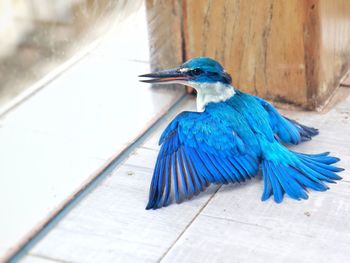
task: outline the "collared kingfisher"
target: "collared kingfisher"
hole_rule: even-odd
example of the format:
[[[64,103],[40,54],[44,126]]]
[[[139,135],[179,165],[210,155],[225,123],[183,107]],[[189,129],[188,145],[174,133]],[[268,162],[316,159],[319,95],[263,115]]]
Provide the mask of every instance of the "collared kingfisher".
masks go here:
[[[217,61],[207,57],[197,57],[186,62],[178,68],[147,74],[139,76],[149,78],[140,81],[150,83],[178,83],[193,87],[197,92],[197,112],[184,111],[174,118],[161,135],[159,143],[161,146],[155,166],[150,188],[149,199],[146,209],[157,209],[175,202],[178,203],[197,195],[212,183],[217,184],[240,183],[257,175],[260,167],[264,184],[264,188],[261,199],[266,201],[272,194],[275,202],[281,203],[285,193],[291,198],[299,200],[308,198],[307,189],[319,191],[324,191],[328,189],[324,182],[331,183],[342,178],[336,174],[344,169],[332,165],[340,160],[335,157],[329,156],[328,152],[317,154],[308,154],[295,152],[287,149],[286,145],[299,143],[305,141],[318,134],[318,130],[301,124],[282,115],[268,102],[258,97],[244,93],[231,85],[232,81],[231,77]]]

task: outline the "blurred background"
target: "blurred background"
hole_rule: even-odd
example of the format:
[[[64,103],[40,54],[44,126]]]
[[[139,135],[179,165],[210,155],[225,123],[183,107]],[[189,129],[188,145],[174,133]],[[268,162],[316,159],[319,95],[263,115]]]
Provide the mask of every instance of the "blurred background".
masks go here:
[[[141,6],[142,1],[122,1],[104,0],[100,1],[84,0],[66,0],[60,1],[48,0],[0,0],[0,36],[1,40],[0,51],[0,105],[8,102],[25,89],[77,53],[83,48],[99,38],[121,20]]]

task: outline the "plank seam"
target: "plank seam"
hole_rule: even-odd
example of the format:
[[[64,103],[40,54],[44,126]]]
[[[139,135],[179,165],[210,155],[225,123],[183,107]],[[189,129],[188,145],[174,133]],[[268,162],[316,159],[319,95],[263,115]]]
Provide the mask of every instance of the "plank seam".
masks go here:
[[[212,195],[204,204],[199,210],[189,223],[186,225],[184,229],[170,246],[163,254],[157,262],[160,263],[172,249],[180,239],[194,222],[202,212],[207,206],[213,198],[221,188],[221,186],[219,186]]]
[[[28,256],[30,256],[42,259],[51,261],[59,263],[71,263],[73,262],[61,260],[53,258],[39,254],[35,254],[29,253]]]
[[[216,216],[205,214],[202,215],[209,218],[231,222],[247,225],[256,227],[261,228],[268,230],[272,230],[272,228],[263,226],[258,224],[244,222],[237,220],[229,218],[222,217]]]

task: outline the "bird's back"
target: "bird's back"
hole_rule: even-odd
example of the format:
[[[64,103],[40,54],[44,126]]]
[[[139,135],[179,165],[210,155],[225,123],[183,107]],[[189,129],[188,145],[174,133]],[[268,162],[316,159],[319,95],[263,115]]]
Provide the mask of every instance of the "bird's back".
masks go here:
[[[220,122],[231,126],[233,131],[242,139],[247,147],[256,154],[259,158],[261,154],[261,144],[272,143],[275,141],[274,132],[270,124],[270,118],[268,113],[256,97],[236,90],[236,94],[224,102],[208,104],[204,113],[202,114],[208,114],[220,120]]]
[[[259,100],[255,99],[257,97],[238,91],[237,90],[235,95],[225,102],[227,104],[233,108],[245,119],[247,124],[253,133],[260,138],[262,135],[264,139],[271,141],[275,140],[274,139],[274,133],[270,124],[270,119],[268,113]]]

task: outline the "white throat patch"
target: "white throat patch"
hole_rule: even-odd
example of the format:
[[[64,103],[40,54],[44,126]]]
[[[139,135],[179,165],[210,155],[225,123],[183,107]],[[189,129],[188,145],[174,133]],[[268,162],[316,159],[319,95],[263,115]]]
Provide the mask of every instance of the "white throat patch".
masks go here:
[[[213,102],[220,102],[225,101],[235,95],[235,91],[233,87],[232,86],[228,84],[224,84],[220,82],[212,83],[202,83],[190,82],[186,84],[189,85],[196,89],[197,93],[197,110],[198,112],[202,112],[204,111],[207,104]]]

